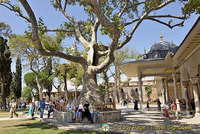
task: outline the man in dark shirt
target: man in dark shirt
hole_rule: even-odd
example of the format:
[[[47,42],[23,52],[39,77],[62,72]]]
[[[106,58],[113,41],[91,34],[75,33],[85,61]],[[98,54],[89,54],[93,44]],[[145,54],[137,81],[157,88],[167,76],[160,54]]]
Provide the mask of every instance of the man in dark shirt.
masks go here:
[[[44,118],[43,117],[45,106],[45,98],[43,98],[43,99],[40,103],[40,118]]]

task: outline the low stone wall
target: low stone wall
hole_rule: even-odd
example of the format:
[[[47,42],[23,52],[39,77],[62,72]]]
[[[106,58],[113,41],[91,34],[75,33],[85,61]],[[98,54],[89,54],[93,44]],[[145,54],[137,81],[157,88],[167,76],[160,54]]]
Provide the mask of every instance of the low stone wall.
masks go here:
[[[53,119],[61,122],[72,122],[72,113],[70,112],[64,112],[58,111],[54,111],[53,114]]]
[[[98,120],[97,122],[99,123],[105,122],[109,122],[120,121],[121,119],[121,111],[119,110],[115,110],[111,111],[102,111],[98,112]],[[61,122],[73,122],[72,119],[72,112],[66,112],[54,111],[53,114],[53,119]],[[86,119],[88,118],[83,118],[85,119],[81,122],[90,122]],[[94,122],[96,122],[95,119],[95,116],[94,118]]]
[[[112,111],[102,111],[98,112],[98,122],[101,122],[99,123],[104,122],[109,122],[120,121],[121,119],[121,111],[119,110],[116,110]]]

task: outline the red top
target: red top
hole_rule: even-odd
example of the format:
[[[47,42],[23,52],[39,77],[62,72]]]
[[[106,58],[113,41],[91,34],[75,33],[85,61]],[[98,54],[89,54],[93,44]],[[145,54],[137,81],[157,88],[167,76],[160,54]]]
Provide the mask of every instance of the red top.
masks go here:
[[[173,103],[172,105],[171,103],[171,109],[173,110],[177,110],[177,105]]]

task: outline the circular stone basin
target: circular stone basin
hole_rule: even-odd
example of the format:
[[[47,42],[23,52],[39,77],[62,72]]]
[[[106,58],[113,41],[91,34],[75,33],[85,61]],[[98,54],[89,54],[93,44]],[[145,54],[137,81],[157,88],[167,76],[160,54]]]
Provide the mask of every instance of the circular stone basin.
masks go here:
[[[121,119],[121,110],[113,110],[111,111],[99,111],[98,114],[98,121],[96,122],[111,122],[120,121]],[[53,114],[53,119],[61,122],[73,122],[72,119],[72,117],[74,113],[70,112],[64,112],[58,111],[54,111]],[[94,118],[94,123],[95,121],[95,116]]]

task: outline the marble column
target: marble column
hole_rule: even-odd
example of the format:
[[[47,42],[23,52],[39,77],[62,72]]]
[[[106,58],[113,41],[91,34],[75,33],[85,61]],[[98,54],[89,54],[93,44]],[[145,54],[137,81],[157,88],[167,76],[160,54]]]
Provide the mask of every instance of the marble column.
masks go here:
[[[140,109],[142,109],[143,96],[142,87],[142,79],[141,74],[139,77],[138,75],[138,80],[139,94],[139,99]]]
[[[183,91],[184,98],[186,103],[186,115],[190,115],[189,112],[190,111],[189,108],[188,93],[188,84],[189,86],[188,81],[182,81],[183,88],[182,92]]]
[[[194,96],[195,108],[195,117],[200,117],[200,101],[199,103],[200,100],[199,100],[198,85],[198,78],[190,78],[191,84],[192,82],[192,87]]]
[[[169,93],[168,84],[167,80],[165,78],[165,87],[166,93],[165,91],[166,95],[166,101],[169,102],[170,101],[169,97]]]
[[[177,110],[180,111],[180,106],[178,96],[178,91],[176,78],[176,74],[172,74],[174,86],[175,99],[177,106]]]
[[[161,80],[162,90],[163,104],[166,102],[166,95],[165,84],[164,80],[165,82],[165,78],[162,78]]]

